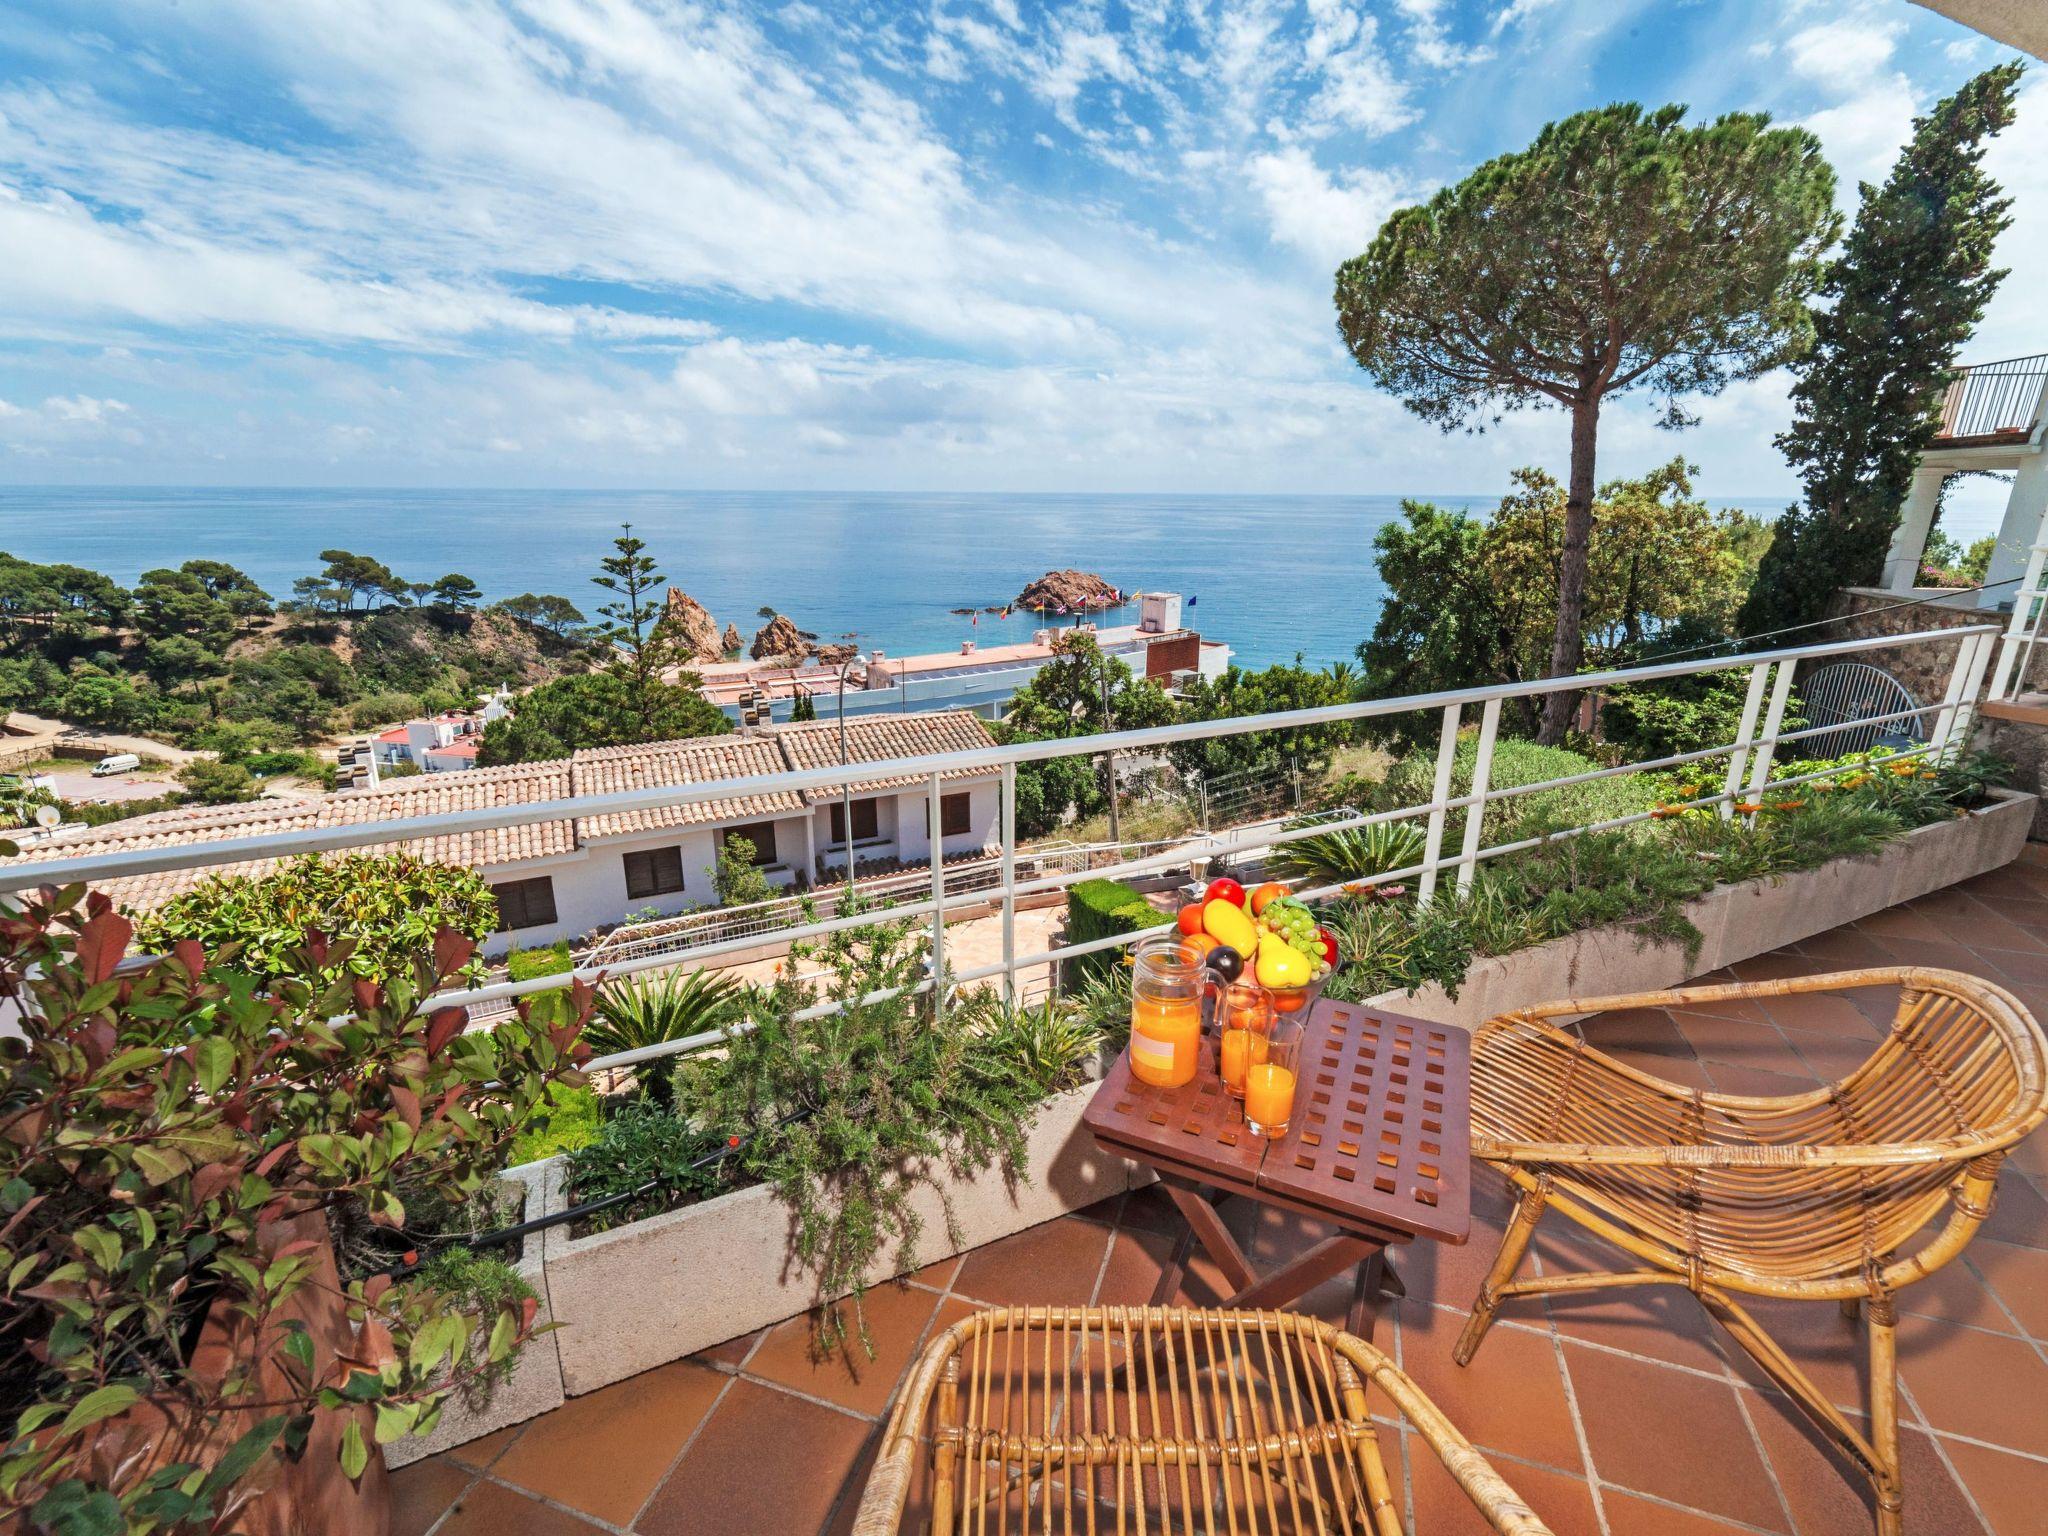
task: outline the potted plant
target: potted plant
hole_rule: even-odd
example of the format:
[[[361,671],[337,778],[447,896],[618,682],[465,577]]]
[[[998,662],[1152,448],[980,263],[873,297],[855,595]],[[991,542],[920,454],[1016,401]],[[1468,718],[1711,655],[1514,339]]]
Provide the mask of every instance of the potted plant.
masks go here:
[[[474,960],[473,942],[444,928],[425,953],[375,979],[351,973],[352,942],[315,933],[266,955],[260,982],[230,943],[213,952],[188,939],[157,960],[123,963],[134,928],[103,896],[74,887],[0,907],[0,1012],[11,1011],[22,1037],[0,1042],[0,1321],[10,1437],[0,1449],[0,1522],[71,1536],[145,1531],[384,1532],[390,1517],[379,1444],[433,1428],[445,1396],[517,1351],[535,1328],[532,1298],[508,1291],[493,1309],[384,1272],[344,1283],[336,1268],[325,1213],[355,1203],[385,1227],[405,1224],[401,1187],[460,1201],[495,1177],[504,1147],[556,1082],[577,1082],[588,987],[551,994],[488,1033],[465,1033],[465,1011],[421,1005]]]

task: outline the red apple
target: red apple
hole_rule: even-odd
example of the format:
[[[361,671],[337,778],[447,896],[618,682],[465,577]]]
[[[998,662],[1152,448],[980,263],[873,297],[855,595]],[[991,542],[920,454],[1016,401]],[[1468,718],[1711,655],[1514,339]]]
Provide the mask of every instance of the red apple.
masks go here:
[[[1246,893],[1242,885],[1234,879],[1220,877],[1209,882],[1205,890],[1204,901],[1224,900],[1242,908],[1246,901]]]
[[[1318,927],[1314,934],[1320,945],[1324,961],[1334,969],[1338,962],[1338,947],[1334,938],[1327,927]]]

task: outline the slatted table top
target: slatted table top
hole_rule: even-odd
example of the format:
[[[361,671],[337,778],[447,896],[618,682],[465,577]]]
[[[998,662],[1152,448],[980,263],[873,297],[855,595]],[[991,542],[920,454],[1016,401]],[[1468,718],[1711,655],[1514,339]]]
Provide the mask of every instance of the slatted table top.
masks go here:
[[[1323,998],[1305,1019],[1295,1110],[1286,1136],[1272,1142],[1251,1135],[1216,1073],[1214,1039],[1205,1037],[1197,1076],[1183,1087],[1162,1090],[1135,1080],[1123,1055],[1112,1065],[1083,1118],[1095,1137],[1155,1166],[1191,1171],[1255,1196],[1263,1192],[1341,1223],[1462,1243],[1469,1233],[1470,1054],[1466,1031]]]

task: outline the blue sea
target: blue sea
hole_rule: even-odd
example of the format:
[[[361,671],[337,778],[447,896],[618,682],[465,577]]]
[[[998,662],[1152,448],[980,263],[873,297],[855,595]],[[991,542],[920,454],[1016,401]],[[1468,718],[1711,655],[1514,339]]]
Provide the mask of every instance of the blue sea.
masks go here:
[[[201,557],[233,562],[282,599],[295,579],[318,572],[320,550],[339,547],[376,557],[413,582],[465,573],[493,600],[529,591],[564,595],[590,615],[604,595],[588,581],[622,523],[630,522],[671,581],[750,638],[766,605],[829,641],[847,636],[901,654],[1029,638],[1035,615],[959,617],[949,610],[1005,604],[1044,571],[1068,566],[1095,572],[1127,591],[1173,590],[1194,601],[1185,621],[1232,646],[1240,664],[1260,665],[1301,656],[1315,666],[1350,657],[1375,620],[1385,593],[1373,561],[1373,535],[1399,515],[1400,496],[1179,496],[491,490],[314,490],[0,487],[0,549],[28,561],[77,563],[130,583],[144,570]],[[1424,498],[1480,512],[1497,504],[1499,491]],[[1774,516],[1782,501],[1741,504]]]

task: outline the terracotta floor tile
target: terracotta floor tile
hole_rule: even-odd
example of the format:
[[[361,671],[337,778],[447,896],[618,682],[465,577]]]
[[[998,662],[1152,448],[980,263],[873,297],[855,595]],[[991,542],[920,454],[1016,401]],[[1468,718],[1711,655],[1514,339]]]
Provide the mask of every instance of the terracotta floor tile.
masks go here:
[[[746,1380],[737,1380],[634,1527],[645,1536],[728,1536],[741,1531],[803,1536],[818,1530],[838,1503],[872,1430],[866,1422]]]
[[[1871,937],[1851,927],[1840,927],[1800,942],[1796,947],[1801,954],[1825,970],[1857,969],[1889,963],[1889,953]]]
[[[1152,1231],[1177,1234],[1183,1229],[1183,1221],[1164,1188],[1157,1184],[1129,1192],[1119,1216],[1120,1225],[1126,1229]]]
[[[1821,1031],[1787,1028],[1781,1033],[1816,1082],[1836,1082],[1864,1064],[1880,1043],[1876,1035],[1861,1037],[1840,1031]]]
[[[1846,1034],[1873,1042],[1879,1037],[1879,1030],[1869,1014],[1854,998],[1834,993],[1809,993],[1771,998],[1767,1006],[1773,1019],[1783,1029]],[[1893,1002],[1888,998],[1884,1005],[1887,1016]]]
[[[1835,1406],[1862,1413],[1867,1405],[1867,1333],[1862,1323],[1844,1319],[1836,1303],[1783,1301],[1745,1296],[1741,1303]],[[1730,1336],[1721,1333],[1716,1342],[1741,1378],[1758,1387],[1770,1387],[1770,1380]]]
[[[1874,1498],[1867,1480],[1788,1399],[1777,1393],[1745,1392],[1744,1399],[1773,1470],[1793,1512],[1799,1536],[1870,1536],[1874,1520]],[[1981,1529],[1928,1434],[1914,1429],[1901,1429],[1906,1536],[1966,1536]]]
[[[1887,908],[1860,920],[1851,926],[1858,931],[1875,938],[1881,943],[1893,937],[1903,937],[1922,940],[1941,940],[1947,937],[1946,931],[1923,912],[1916,911],[1910,904]]]
[[[682,1362],[658,1368],[581,1397],[530,1423],[525,1434],[492,1466],[492,1476],[617,1525],[629,1523],[723,1391],[738,1382],[698,1365]]]
[[[528,1425],[522,1424],[511,1426],[452,1449],[447,1455],[479,1470],[487,1469],[521,1434]]]
[[[1601,1481],[1776,1531],[1786,1529],[1783,1514],[1741,1412],[1734,1386],[1665,1367],[1568,1343],[1565,1354],[1595,1473]]]
[[[2048,1462],[2044,1462],[1953,1441],[1944,1447],[1995,1536],[2039,1536],[2048,1515]]]
[[[1973,954],[2003,975],[2002,979],[2038,986],[2048,982],[2048,955],[2038,950],[2018,951],[1972,942],[1969,946]]]
[[[1748,1536],[1752,1528],[1693,1512],[1679,1509],[1609,1488],[1603,1495],[1603,1506],[1607,1514],[1610,1536]]]
[[[1705,1013],[1693,1013],[1680,1010],[1672,1013],[1674,1021],[1700,1061],[1780,1070],[1797,1069],[1798,1063],[1784,1037],[1773,1024],[1721,1018]]]
[[[1672,1010],[1671,1016],[1682,1026],[1686,1014],[1707,1015],[1720,1018],[1758,1023],[1771,1023],[1771,1018],[1762,1001],[1750,998],[1728,998],[1713,1000],[1701,1000],[1690,1004],[1683,1010]],[[1695,979],[1687,985],[1704,985],[1711,984],[1704,977]],[[1723,975],[1717,978],[1718,982],[1732,981],[1734,977]]]
[[[1406,1288],[1409,1297],[1416,1301],[1469,1309],[1475,1303],[1479,1288],[1497,1255],[1505,1228],[1503,1223],[1481,1219],[1476,1214],[1466,1243],[1454,1245],[1422,1239],[1390,1250],[1390,1261]]]
[[[1973,1268],[2035,1338],[2048,1340],[2048,1250],[2005,1243],[1979,1237],[1965,1252],[1964,1261]]]
[[[1412,1434],[1406,1437],[1416,1536],[1486,1536],[1494,1530],[1424,1442]],[[1581,1478],[1509,1462],[1493,1461],[1493,1469],[1557,1536],[1601,1536],[1589,1485]]]
[[[768,1330],[761,1329],[700,1351],[690,1358],[704,1364],[721,1365],[736,1368],[742,1365],[758,1343],[765,1337]]]
[[[1103,1306],[1138,1306],[1147,1304],[1177,1240],[1165,1234],[1146,1231],[1119,1230],[1110,1244],[1108,1265],[1095,1300]],[[1216,1306],[1232,1292],[1216,1265],[1197,1247],[1189,1258],[1186,1274],[1174,1300],[1185,1305]]]
[[[968,1255],[954,1281],[954,1292],[978,1301],[1002,1304],[1033,1304],[1086,1303],[1092,1291],[1111,1233],[1097,1222],[1062,1219],[1036,1226],[979,1249]]]
[[[939,1290],[948,1289],[955,1280],[966,1255],[960,1254],[934,1262],[912,1272],[907,1278],[915,1283]]]
[[[2005,1307],[1965,1261],[1959,1259],[1951,1261],[1925,1280],[1897,1292],[1896,1303],[1900,1314],[1911,1313],[2012,1335],[2020,1331]],[[1988,1244],[1983,1239],[1965,1251],[1973,1255]],[[2006,1251],[2030,1253],[2035,1251],[2010,1248]]]
[[[1694,1299],[1678,1286],[1662,1285],[1548,1296],[1538,1304],[1526,1299],[1509,1302],[1502,1317],[1521,1317],[1523,1307],[1544,1306],[1560,1333],[1568,1340],[1601,1345],[1719,1375],[1723,1365],[1713,1337],[1713,1328]],[[1570,1273],[1571,1266],[1552,1267],[1546,1263],[1545,1273]],[[1615,1257],[1602,1257],[1603,1268],[1621,1267]]]
[[[1979,1232],[1982,1237],[2039,1249],[2048,1248],[2048,1204],[2021,1170],[2012,1170],[1998,1179],[1993,1212]]]
[[[475,1472],[441,1455],[411,1464],[391,1475],[393,1512],[392,1536],[422,1536],[456,1500],[475,1478]]]
[[[2009,1448],[2038,1451],[2048,1446],[2048,1366],[2025,1340],[1985,1333],[1917,1317],[1905,1317],[1899,1324],[1900,1373],[1927,1424],[1935,1430],[1961,1434]]]
[[[1968,973],[1985,969],[1980,957],[1948,935],[1933,941],[1893,935],[1880,940],[1902,964],[1959,970]]]
[[[1452,1361],[1452,1348],[1466,1322],[1466,1314],[1403,1302],[1392,1310],[1400,1322],[1401,1367],[1475,1446],[1583,1476],[1584,1466],[1552,1338],[1547,1333],[1497,1326],[1491,1329],[1470,1365],[1461,1368]]]
[[[435,1536],[591,1536],[604,1528],[548,1506],[517,1491],[487,1481],[477,1483],[450,1514]]]
[[[862,1304],[874,1353],[872,1359],[857,1337],[821,1360],[815,1356],[813,1323],[808,1315],[791,1319],[771,1329],[747,1367],[748,1374],[787,1385],[799,1391],[870,1416],[879,1416],[893,1397],[899,1379],[916,1355],[940,1299],[934,1293],[914,1287],[891,1284],[869,1289]]]
[[[1810,958],[1782,949],[1733,963],[1728,968],[1737,980],[1747,982],[1784,979],[1814,974],[1817,966]]]
[[[1721,1093],[1751,1097],[1781,1097],[1807,1093],[1815,1087],[1817,1080],[1811,1072],[1773,1071],[1750,1067],[1711,1063],[1705,1067],[1713,1089]]]
[[[1664,1056],[1687,1056],[1692,1052],[1684,1034],[1663,1009],[1632,1008],[1611,1011],[1593,1016],[1575,1027],[1577,1032],[1598,1048],[1611,1054],[1638,1052]]]

